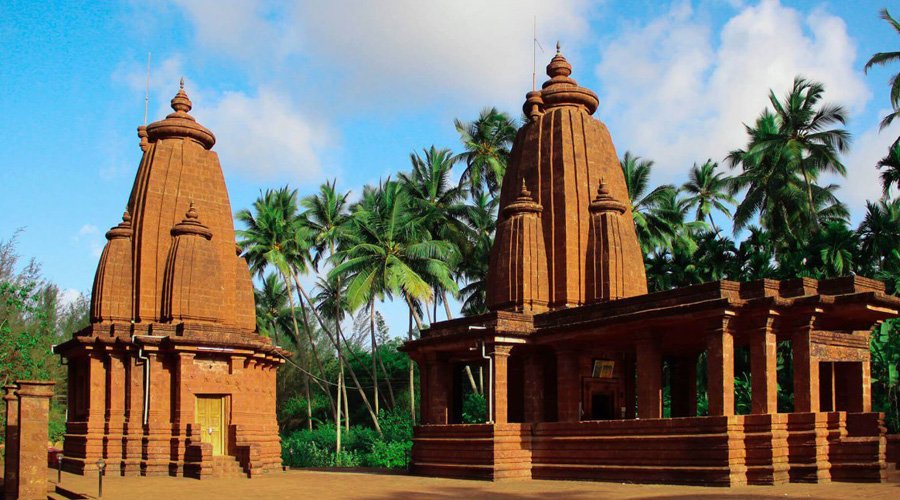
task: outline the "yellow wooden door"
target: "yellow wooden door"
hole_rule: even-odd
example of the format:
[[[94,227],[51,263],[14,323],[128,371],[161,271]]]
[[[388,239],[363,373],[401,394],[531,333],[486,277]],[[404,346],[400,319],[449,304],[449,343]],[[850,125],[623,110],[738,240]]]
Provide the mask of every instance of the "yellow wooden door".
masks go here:
[[[201,435],[201,442],[207,442],[212,444],[213,451],[213,455],[222,455],[224,451],[224,398],[219,396],[198,396],[196,407],[197,421],[200,427]]]

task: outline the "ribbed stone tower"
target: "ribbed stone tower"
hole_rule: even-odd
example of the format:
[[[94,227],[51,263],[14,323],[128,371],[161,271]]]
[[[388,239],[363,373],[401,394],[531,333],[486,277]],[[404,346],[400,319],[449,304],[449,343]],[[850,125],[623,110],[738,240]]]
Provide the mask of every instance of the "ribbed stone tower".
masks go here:
[[[647,290],[643,260],[633,222],[626,185],[610,135],[604,124],[592,117],[599,103],[597,96],[571,78],[572,67],[558,50],[546,69],[549,79],[539,91],[529,92],[522,110],[530,119],[520,130],[515,140],[501,191],[498,236],[493,249],[489,274],[488,299],[490,308],[540,311],[645,294]],[[508,209],[519,205],[521,185],[534,194],[529,198],[540,224],[540,238],[530,238],[518,232],[529,230],[527,225],[508,226],[505,221],[519,212]],[[547,264],[535,265],[530,273],[523,273],[516,255],[523,254],[535,256],[544,255]],[[527,246],[511,253],[510,240]],[[601,199],[594,200],[599,189]]]
[[[192,104],[182,86],[171,102],[174,111],[164,119],[138,129],[143,155],[122,222],[107,232],[108,241],[100,259],[93,286],[89,326],[55,349],[69,365],[68,418],[65,445],[65,469],[80,473],[95,469],[101,457],[111,472],[123,474],[204,476],[216,469],[254,474],[280,467],[280,447],[275,410],[275,370],[283,361],[280,350],[268,339],[256,333],[254,296],[249,270],[236,245],[231,208],[221,167],[213,147],[216,137],[189,114]]]

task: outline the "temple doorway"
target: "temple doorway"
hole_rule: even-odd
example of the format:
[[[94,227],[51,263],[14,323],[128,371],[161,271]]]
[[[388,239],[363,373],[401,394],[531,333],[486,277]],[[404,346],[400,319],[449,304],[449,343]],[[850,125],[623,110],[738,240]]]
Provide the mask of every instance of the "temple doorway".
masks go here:
[[[224,454],[225,446],[225,421],[226,397],[219,395],[205,396],[197,396],[196,403],[196,419],[199,425],[201,432],[201,443],[211,443],[214,456],[219,456]]]

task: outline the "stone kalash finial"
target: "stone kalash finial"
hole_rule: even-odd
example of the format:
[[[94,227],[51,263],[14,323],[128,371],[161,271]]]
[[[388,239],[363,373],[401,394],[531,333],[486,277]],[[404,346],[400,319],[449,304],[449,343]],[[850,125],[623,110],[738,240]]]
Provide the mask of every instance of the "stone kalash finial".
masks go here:
[[[187,138],[195,140],[209,150],[215,143],[215,136],[207,129],[198,123],[194,117],[188,113],[192,110],[192,103],[184,89],[184,82],[182,77],[178,93],[171,99],[171,106],[174,112],[167,115],[165,119],[152,123],[146,127],[149,142],[152,143],[159,139],[170,138]]]
[[[541,96],[546,109],[561,106],[582,106],[590,115],[595,112],[599,104],[599,100],[593,91],[579,86],[577,82],[569,76],[572,74],[572,66],[561,53],[559,43],[557,43],[557,52],[546,68],[547,74],[551,78],[542,85]]]
[[[190,202],[190,206],[183,220],[172,228],[172,235],[176,236],[189,234],[193,234],[201,236],[208,240],[212,238],[212,232],[199,219],[199,214],[193,202]]]
[[[137,128],[137,132],[139,139],[139,146],[142,151],[146,152],[149,147],[147,128],[145,125],[142,125]]]
[[[121,223],[111,228],[106,234],[107,241],[118,238],[130,238],[133,233],[131,221],[132,219],[130,213],[126,210],[123,214]]]
[[[591,215],[586,270],[586,302],[590,303],[618,299],[625,296],[625,263],[621,246],[622,223],[621,219],[626,210],[625,204],[615,199],[606,187],[605,181],[601,178],[595,199],[589,204],[589,211]]]
[[[603,212],[615,212],[621,214],[625,212],[626,208],[625,204],[618,201],[610,194],[605,184],[605,180],[601,179],[598,188],[596,196],[589,206],[589,211],[593,214]]]

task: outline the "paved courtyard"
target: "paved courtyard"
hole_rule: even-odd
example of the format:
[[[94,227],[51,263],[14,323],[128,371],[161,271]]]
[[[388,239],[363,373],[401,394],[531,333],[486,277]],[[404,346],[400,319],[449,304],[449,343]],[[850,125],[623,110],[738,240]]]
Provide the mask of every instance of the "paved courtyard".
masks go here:
[[[138,478],[108,477],[104,479],[103,499],[177,499],[262,498],[269,499],[306,498],[312,500],[339,498],[382,499],[433,499],[456,498],[474,499],[617,498],[647,499],[670,498],[720,498],[726,496],[734,498],[826,498],[837,499],[860,498],[900,498],[900,474],[892,473],[892,482],[884,484],[866,484],[836,483],[819,485],[811,484],[791,484],[769,487],[761,486],[726,488],[557,481],[523,481],[488,482],[431,478],[399,475],[292,470],[251,480],[235,478],[199,480],[172,477]],[[79,498],[97,498],[97,475],[84,477],[65,473],[61,484],[67,492],[80,494]],[[73,498],[69,495],[51,493],[51,498]],[[56,471],[50,471],[51,489],[56,480]]]

